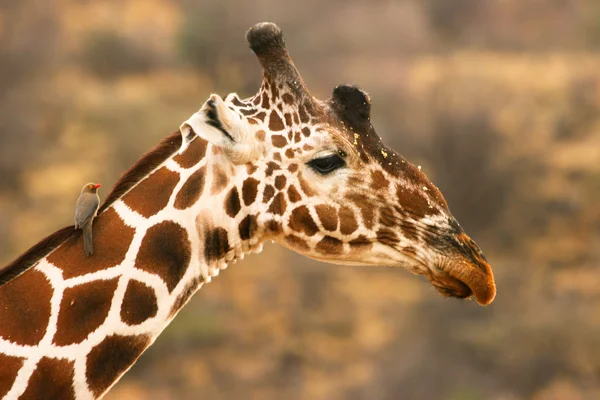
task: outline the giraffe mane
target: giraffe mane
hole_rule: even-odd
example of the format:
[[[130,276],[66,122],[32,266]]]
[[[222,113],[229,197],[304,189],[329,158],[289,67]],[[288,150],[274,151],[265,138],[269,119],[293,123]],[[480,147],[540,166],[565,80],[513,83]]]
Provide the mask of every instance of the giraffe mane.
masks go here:
[[[125,172],[113,187],[98,210],[98,214],[103,212],[132,188],[157,167],[181,148],[182,139],[180,131],[176,131],[165,138],[153,149],[142,156],[130,169]],[[38,261],[49,254],[64,242],[73,236],[82,234],[71,225],[62,228],[46,237],[34,245],[19,257],[5,266],[0,268],[0,286],[4,285],[33,266]]]

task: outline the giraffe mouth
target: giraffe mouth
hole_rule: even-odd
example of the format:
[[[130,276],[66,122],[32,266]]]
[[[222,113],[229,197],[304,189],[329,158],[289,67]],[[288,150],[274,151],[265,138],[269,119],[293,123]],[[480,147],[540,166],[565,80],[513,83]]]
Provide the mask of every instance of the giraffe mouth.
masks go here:
[[[463,299],[470,298],[474,298],[481,305],[487,305],[491,303],[495,297],[496,291],[494,280],[491,269],[486,262],[480,266],[474,266],[458,262],[456,263],[443,263],[434,265],[433,269],[426,274],[431,283],[439,293],[446,297],[451,297]]]

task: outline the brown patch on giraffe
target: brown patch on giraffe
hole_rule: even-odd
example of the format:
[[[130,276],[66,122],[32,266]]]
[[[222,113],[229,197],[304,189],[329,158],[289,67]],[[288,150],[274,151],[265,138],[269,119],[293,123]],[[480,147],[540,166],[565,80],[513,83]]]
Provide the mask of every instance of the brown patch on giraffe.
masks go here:
[[[19,371],[23,364],[24,359],[3,354],[0,353],[0,398],[2,398],[6,395],[13,385]]]
[[[263,122],[264,122],[264,121],[266,117],[266,113],[265,112],[261,112],[257,114],[253,117],[258,119]]]
[[[298,164],[293,163],[288,166],[288,169],[291,173],[295,173],[298,169]]]
[[[138,325],[150,318],[156,316],[158,309],[157,299],[153,289],[141,282],[133,279],[129,280],[122,304],[120,315],[122,321],[129,325]]]
[[[340,233],[347,235],[352,233],[358,229],[358,224],[356,220],[355,214],[351,208],[345,206],[341,206],[338,214],[340,223]]]
[[[274,131],[280,131],[284,129],[285,128],[283,122],[281,118],[276,110],[272,110],[269,119],[269,130]]]
[[[234,105],[238,107],[247,107],[247,104],[244,103],[240,101],[240,99],[236,96],[232,96],[232,100],[231,100]]]
[[[284,136],[282,135],[272,135],[271,138],[272,145],[278,148],[282,148],[286,146],[288,142]]]
[[[291,142],[293,138],[293,133],[292,131],[288,131],[288,135],[287,135],[289,143],[290,142]]]
[[[396,193],[398,201],[403,209],[418,219],[425,217],[427,215],[437,214],[437,209],[430,208],[426,198],[416,191],[404,187],[398,184]]]
[[[198,201],[204,189],[206,172],[206,168],[203,166],[192,174],[181,188],[177,194],[174,203],[174,207],[178,209],[185,209],[190,207]]]
[[[298,175],[298,180],[300,184],[300,186],[302,190],[305,194],[306,195],[310,197],[315,195],[316,193],[315,192],[310,185],[303,177],[301,172],[299,172]]]
[[[402,248],[402,252],[406,253],[408,255],[412,256],[416,256],[417,254],[417,250],[412,246],[407,246]]]
[[[291,127],[292,125],[292,117],[290,113],[285,113],[284,116],[286,126]]]
[[[258,125],[259,123],[259,121],[251,117],[250,118],[249,116],[248,121],[251,125]]]
[[[389,182],[385,177],[383,173],[379,170],[375,170],[371,175],[372,180],[371,184],[371,188],[375,190],[379,190],[383,189],[388,188],[389,184]]]
[[[213,180],[211,190],[211,195],[215,195],[221,192],[229,183],[229,179],[224,170],[216,164],[213,164],[213,171],[212,169],[213,176]]]
[[[392,208],[385,206],[380,208],[379,222],[383,225],[387,227],[391,227],[396,226],[399,221],[399,218],[397,218]]]
[[[238,227],[239,235],[241,240],[249,240],[256,232],[258,228],[257,220],[256,216],[252,215],[247,215],[240,223]]]
[[[259,167],[251,163],[248,163],[244,166],[246,166],[246,171],[248,175],[252,175],[253,173],[257,171],[258,168]]]
[[[288,148],[285,152],[286,157],[291,159],[292,158],[296,157],[295,156],[294,150],[290,148]]]
[[[272,85],[271,86],[271,91],[272,97],[274,100],[278,98],[279,94],[279,91],[276,85],[274,84]]]
[[[282,96],[282,99],[285,104],[289,105],[293,104],[294,101],[293,96],[288,93],[284,93]]]
[[[53,340],[54,344],[60,346],[64,346],[79,343],[86,339],[88,335],[102,325],[109,313],[112,301],[118,282],[118,278],[114,278],[110,280],[99,280],[86,283],[65,289],[61,303],[57,323],[57,330]]]
[[[281,154],[279,152],[275,152],[272,157],[273,157],[274,160],[277,161],[281,162],[282,160]]]
[[[399,225],[403,236],[409,240],[417,240],[419,236],[417,226],[413,223],[409,221],[405,220],[402,220]]]
[[[253,104],[255,105],[259,105],[261,101],[261,98],[259,96],[255,96],[252,101]]]
[[[255,134],[256,139],[260,141],[264,142],[264,141],[266,137],[266,132],[263,130],[258,130]]]
[[[304,144],[302,147],[303,150],[306,151],[310,151],[314,149],[313,147],[307,144]]]
[[[234,218],[238,214],[241,209],[240,199],[238,191],[235,185],[228,193],[225,198],[224,204],[226,213],[229,217]]]
[[[285,187],[287,181],[285,176],[283,175],[278,175],[275,179],[274,183],[276,188],[279,190],[283,190]]]
[[[127,226],[112,207],[94,219],[94,255],[86,257],[83,250],[83,239],[80,231],[48,256],[47,261],[62,270],[64,279],[68,279],[116,266],[124,260],[135,233],[135,229]]]
[[[135,335],[125,336],[116,334],[107,337],[101,342],[91,349],[87,356],[86,363],[86,377],[87,383],[94,396],[98,397],[104,393],[138,358],[142,353],[150,344],[151,340],[148,335]]]
[[[268,109],[270,106],[269,98],[267,92],[263,92],[262,95],[262,101],[261,108],[266,109]]]
[[[268,203],[275,193],[275,188],[271,185],[266,185],[263,194],[263,203]]]
[[[308,251],[310,248],[305,240],[294,235],[287,235],[284,239],[288,245],[292,248],[296,250],[303,251]]]
[[[265,223],[265,230],[267,234],[273,235],[277,235],[281,233],[283,229],[282,230],[282,226],[281,222],[274,220],[270,220]]]
[[[257,196],[258,191],[258,187],[259,181],[253,178],[248,178],[243,182],[242,189],[242,198],[245,206],[251,205],[255,200]]]
[[[253,109],[239,109],[239,110],[244,116],[248,116],[253,115],[256,111]],[[236,110],[231,110],[234,111]]]
[[[30,270],[26,275],[22,275],[5,284],[0,292],[0,337],[11,342],[21,345],[36,345],[45,335],[50,316],[50,306],[53,290],[50,283],[42,272],[35,270]]]
[[[131,209],[146,218],[148,218],[156,214],[167,206],[171,194],[179,181],[180,177],[178,173],[169,170],[164,166],[153,173],[147,178],[143,180],[122,198],[122,201]]]
[[[30,378],[25,391],[18,399],[75,399],[75,393],[73,385],[74,377],[74,361],[46,357],[42,357],[37,364],[36,368]]]
[[[316,234],[319,230],[318,226],[314,221],[307,207],[303,205],[298,207],[293,210],[290,216],[289,223],[289,227],[293,230],[297,232],[304,232],[308,236],[312,236]]]
[[[224,228],[219,227],[207,230],[205,236],[204,249],[204,253],[206,261],[210,263],[218,260],[225,256],[231,249],[229,243],[228,236],[228,232]]]
[[[396,245],[400,242],[398,235],[392,230],[388,228],[382,228],[377,231],[377,240],[381,243],[392,247]]]
[[[300,121],[304,123],[308,123],[310,120],[309,116],[304,106],[305,105],[300,105],[298,109],[299,113]]]
[[[367,229],[372,229],[374,225],[375,219],[375,211],[374,207],[368,197],[360,193],[353,193],[351,192],[346,195],[347,200],[352,202],[358,207],[361,212],[362,220],[363,223]]]
[[[309,137],[311,133],[310,129],[307,127],[305,127],[301,129],[302,133],[305,137]]]
[[[284,194],[280,192],[275,197],[271,203],[270,208],[269,206],[268,212],[277,215],[282,215],[285,213],[286,207],[286,202]]]
[[[198,164],[205,156],[208,142],[201,138],[196,136],[196,138],[189,144],[187,149],[183,153],[176,155],[173,159],[180,167],[185,168],[190,168]]]
[[[297,190],[294,185],[290,185],[287,191],[289,200],[293,203],[300,201],[302,198],[300,194]]]
[[[302,139],[302,137],[300,131],[296,131],[294,134],[294,141],[295,143],[299,143]]]
[[[293,114],[293,120],[295,125],[298,125],[300,123],[298,114],[299,113],[295,112]]]
[[[170,293],[176,287],[184,275],[190,261],[191,255],[191,244],[190,244],[187,231],[180,225],[171,221],[163,221],[149,228],[146,233],[143,239],[135,261],[135,267],[142,270],[158,275],[165,283]]]
[[[316,247],[316,251],[322,254],[330,255],[339,254],[343,253],[343,242],[336,238],[329,236],[324,236],[319,242]]]
[[[361,235],[356,238],[350,241],[349,244],[351,248],[351,250],[356,251],[367,251],[371,249],[373,245],[371,241],[365,236]]]
[[[265,171],[265,175],[268,177],[270,177],[273,173],[274,171],[279,170],[281,169],[279,165],[279,164],[276,163],[271,161],[267,163],[267,167]]]
[[[338,215],[335,207],[328,205],[320,204],[315,206],[316,211],[319,219],[324,228],[329,231],[336,231],[338,224]]]

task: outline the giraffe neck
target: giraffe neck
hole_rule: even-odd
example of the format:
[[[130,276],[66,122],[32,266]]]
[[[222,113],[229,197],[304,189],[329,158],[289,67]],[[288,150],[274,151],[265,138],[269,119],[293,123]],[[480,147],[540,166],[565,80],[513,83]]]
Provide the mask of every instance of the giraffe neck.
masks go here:
[[[133,365],[197,290],[231,262],[243,257],[249,251],[260,252],[262,239],[248,210],[240,198],[233,169],[229,169],[221,150],[196,137],[182,154],[174,154],[99,215],[94,224],[95,256],[84,257],[81,235],[72,237],[21,275],[0,287],[0,303],[10,307],[0,307],[0,397],[15,398],[20,396],[64,398],[99,398]]]

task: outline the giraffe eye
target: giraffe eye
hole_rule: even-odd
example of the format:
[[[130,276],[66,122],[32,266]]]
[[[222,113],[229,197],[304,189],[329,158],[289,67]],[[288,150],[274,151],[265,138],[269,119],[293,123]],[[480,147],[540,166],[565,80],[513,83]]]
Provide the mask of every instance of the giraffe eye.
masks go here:
[[[323,175],[326,175],[337,169],[342,167],[345,165],[345,161],[337,154],[332,154],[325,157],[314,159],[307,163],[307,164],[317,172]]]

